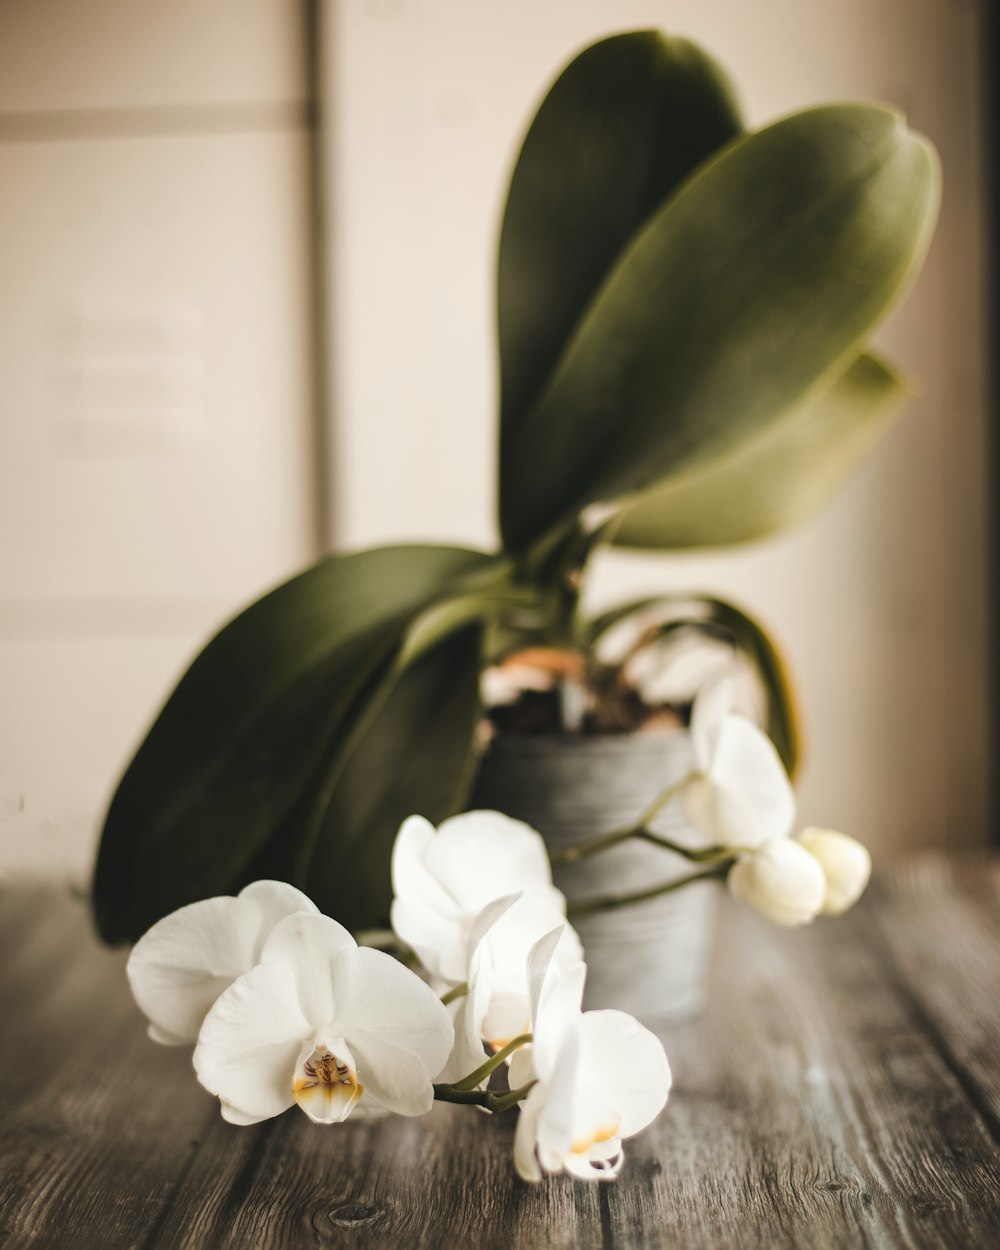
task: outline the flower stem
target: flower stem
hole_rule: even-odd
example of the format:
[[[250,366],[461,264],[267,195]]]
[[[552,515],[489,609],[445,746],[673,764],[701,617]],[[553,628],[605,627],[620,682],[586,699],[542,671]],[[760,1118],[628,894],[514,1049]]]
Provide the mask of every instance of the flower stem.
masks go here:
[[[665,895],[697,882],[724,879],[735,860],[735,856],[729,856],[725,861],[707,871],[695,873],[643,890],[627,894],[598,896],[570,901],[568,905],[568,914],[572,916],[597,913],[612,910]]]
[[[441,1003],[446,1006],[461,997],[467,995],[469,989],[468,984],[463,982],[453,987],[441,996]]]
[[[663,791],[643,814],[635,825],[601,835],[583,842],[559,848],[550,852],[550,859],[555,863],[571,863],[619,844],[634,837],[656,842],[668,849],[674,850],[690,859],[702,858],[675,843],[650,833],[646,827],[652,819],[682,793],[698,775],[692,772]]]
[[[675,853],[694,863],[709,863],[732,858],[734,848],[718,845],[701,848],[688,847],[646,829],[635,830],[632,836],[638,840],[642,840]]]
[[[491,1056],[479,1067],[465,1077],[454,1083],[453,1088],[459,1091],[466,1091],[473,1090],[497,1068],[517,1049],[523,1045],[531,1042],[532,1036],[529,1032],[514,1038]]]
[[[506,1111],[512,1108],[528,1094],[535,1083],[534,1081],[516,1089],[504,1092],[499,1092],[476,1090],[461,1090],[456,1086],[444,1084],[434,1085],[434,1098],[438,1101],[480,1106],[496,1114]]]

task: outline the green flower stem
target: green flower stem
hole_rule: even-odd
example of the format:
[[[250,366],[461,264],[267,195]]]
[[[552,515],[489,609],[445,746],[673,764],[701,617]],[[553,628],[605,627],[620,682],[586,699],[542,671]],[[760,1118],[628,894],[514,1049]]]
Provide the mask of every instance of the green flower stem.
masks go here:
[[[468,992],[469,986],[463,982],[453,987],[440,997],[442,1004],[446,1006],[461,997],[465,996]]]
[[[684,846],[647,829],[633,831],[633,837],[673,852],[694,863],[710,863],[732,858],[734,848],[718,845],[698,849]]]
[[[715,856],[705,856],[700,852],[691,852],[679,845],[650,832],[647,827],[651,820],[680,795],[699,775],[692,772],[663,791],[643,814],[635,825],[607,833],[580,843],[562,847],[549,853],[553,863],[571,863],[619,844],[631,838],[639,838],[653,842],[695,861]]]
[[[509,1110],[526,1097],[535,1083],[533,1081],[521,1087],[507,1092],[499,1092],[475,1090],[461,1090],[456,1086],[444,1084],[434,1085],[434,1098],[438,1101],[480,1106],[496,1114]]]
[[[481,1066],[465,1077],[454,1083],[451,1088],[463,1092],[473,1090],[497,1068],[517,1049],[532,1041],[532,1036],[529,1032],[513,1039],[487,1059]]]
[[[627,894],[598,896],[570,901],[567,909],[570,916],[592,914],[615,909],[665,895],[697,882],[724,879],[735,860],[736,856],[729,856],[724,862],[707,871],[695,873],[643,890]]]

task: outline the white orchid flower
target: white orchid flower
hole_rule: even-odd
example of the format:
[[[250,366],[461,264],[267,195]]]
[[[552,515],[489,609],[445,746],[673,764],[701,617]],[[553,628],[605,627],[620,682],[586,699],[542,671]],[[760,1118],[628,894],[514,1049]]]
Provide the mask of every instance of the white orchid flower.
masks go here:
[[[470,933],[468,962],[465,977],[468,989],[455,1017],[455,1050],[447,1070],[447,1079],[459,1080],[484,1063],[484,1048],[494,1054],[514,1039],[531,1031],[532,1010],[528,960],[534,945],[547,934],[555,933],[552,957],[557,967],[565,969],[581,962],[583,950],[578,936],[561,911],[546,898],[524,893],[494,901],[482,910]]]
[[[476,919],[489,902],[516,893],[535,894],[565,915],[565,897],[552,884],[550,864],[541,835],[526,824],[494,811],[472,811],[446,819],[437,830],[426,818],[411,815],[400,828],[392,852],[392,880],[394,895],[390,917],[394,931],[414,949],[431,975],[456,985],[466,977],[469,935]]]
[[[513,1088],[535,1081],[521,1107],[514,1145],[515,1167],[522,1178],[536,1183],[544,1173],[564,1172],[585,1180],[613,1179],[620,1171],[624,1159],[622,1141],[648,1125],[664,1107],[672,1080],[661,1041],[629,1015],[612,1010],[580,1012],[585,972],[583,963],[562,970],[552,958],[554,934],[537,942],[530,959],[533,988],[533,1045],[515,1053],[509,1076]]]
[[[755,847],[773,838],[789,835],[795,816],[795,797],[786,772],[772,741],[749,719],[731,712],[731,683],[727,678],[705,689],[694,702],[690,727],[696,777],[682,792],[688,817],[710,842],[732,847]]]
[[[732,895],[749,905],[775,923],[787,926],[799,926],[810,922],[820,913],[826,892],[826,879],[818,859],[796,841],[785,837],[771,838],[761,846],[740,857],[727,874],[727,885]]]
[[[349,932],[330,917],[298,913],[277,924],[265,944],[259,965],[236,980],[217,1000],[202,1025],[194,1055],[194,1069],[203,1086],[220,1097],[224,1119],[245,1125],[278,1115],[296,1102],[315,1123],[332,1123],[344,1120],[363,1096],[403,1116],[427,1113],[433,1102],[432,1081],[444,1065],[452,1048],[453,1030],[449,1014],[436,995],[417,975],[383,952],[358,946]]]
[[[259,960],[265,942],[278,921],[299,912],[316,913],[318,909],[303,893],[286,883],[264,880],[249,884],[237,897],[223,896],[192,903],[161,919],[137,942],[128,960],[127,973],[133,996],[149,1021],[150,1038],[163,1044],[175,1045],[195,1042],[204,1017],[220,994],[240,975],[250,970]]]
[[[821,908],[823,914],[840,915],[856,903],[866,887],[871,875],[872,864],[870,854],[865,846],[853,838],[836,831],[809,827],[797,836],[796,841],[818,860],[825,878],[825,892]]]

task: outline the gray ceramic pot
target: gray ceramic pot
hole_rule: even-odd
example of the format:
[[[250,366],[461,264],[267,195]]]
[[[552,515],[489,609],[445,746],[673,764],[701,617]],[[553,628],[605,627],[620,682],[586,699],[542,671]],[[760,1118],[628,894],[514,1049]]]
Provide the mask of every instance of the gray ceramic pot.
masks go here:
[[[659,793],[691,771],[691,749],[687,733],[679,731],[589,738],[498,736],[484,757],[470,807],[499,810],[535,826],[553,848],[634,824]],[[708,882],[628,907],[574,919],[589,963],[585,1007],[617,1007],[647,1021],[691,1015],[703,1004],[718,887]],[[629,842],[574,864],[557,867],[554,879],[570,900],[640,890],[692,871],[687,861],[648,844]],[[682,811],[675,802],[654,823],[655,830],[685,841]]]

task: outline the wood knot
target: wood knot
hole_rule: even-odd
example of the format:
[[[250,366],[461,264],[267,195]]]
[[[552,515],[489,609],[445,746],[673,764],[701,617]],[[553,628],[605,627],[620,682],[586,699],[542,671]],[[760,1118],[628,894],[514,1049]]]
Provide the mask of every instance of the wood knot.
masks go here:
[[[328,1219],[334,1224],[341,1227],[354,1227],[375,1222],[382,1214],[382,1209],[379,1205],[355,1201],[348,1201],[330,1209],[326,1213]]]

